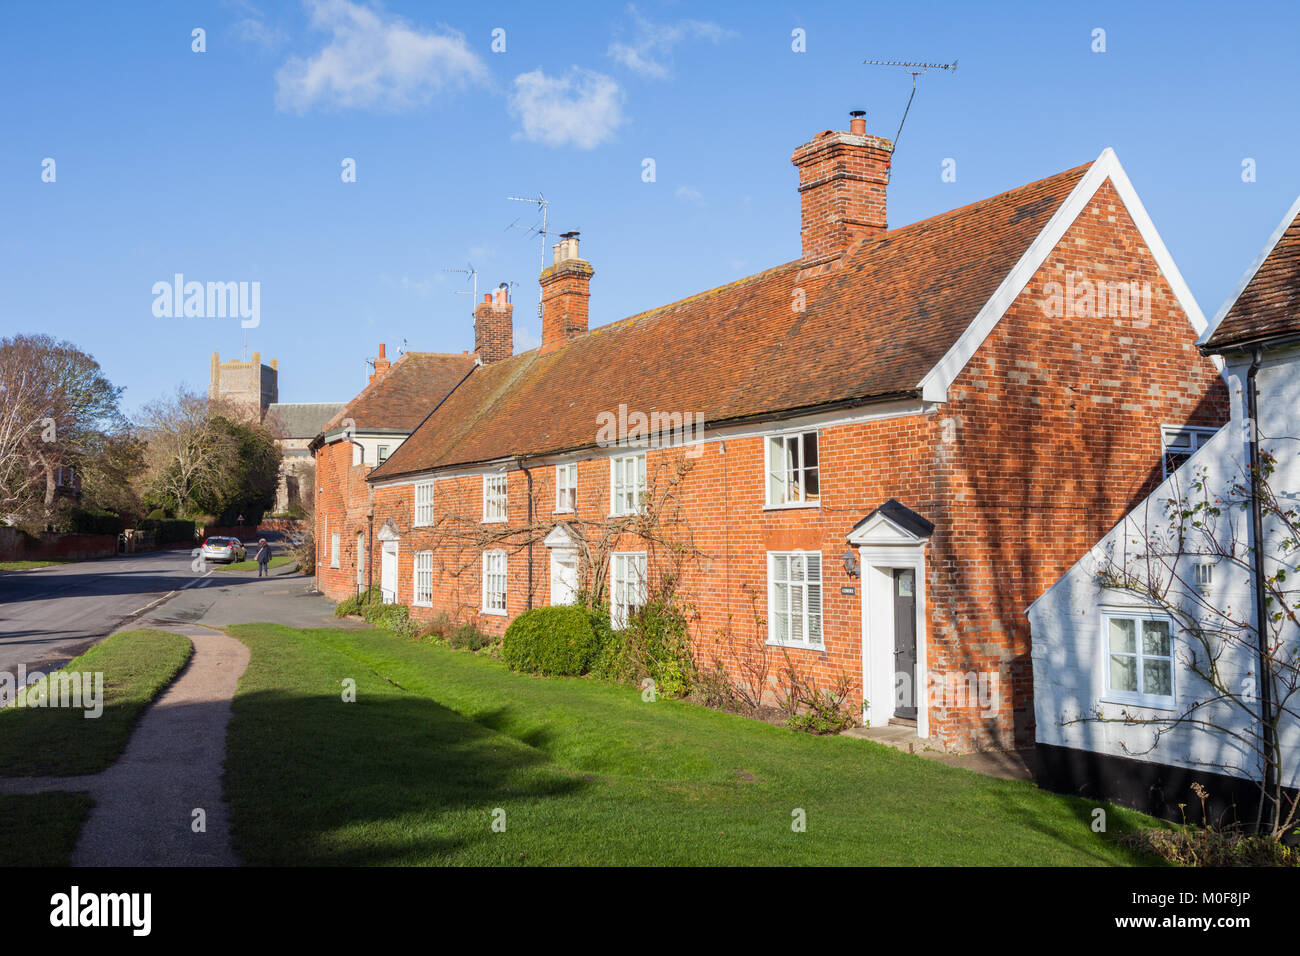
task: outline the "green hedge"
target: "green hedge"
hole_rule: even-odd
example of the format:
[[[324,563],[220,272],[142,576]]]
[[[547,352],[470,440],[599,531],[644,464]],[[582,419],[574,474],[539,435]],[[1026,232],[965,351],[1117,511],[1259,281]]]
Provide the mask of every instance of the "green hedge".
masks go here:
[[[146,518],[138,522],[137,529],[143,532],[152,532],[155,536],[156,543],[161,544],[176,542],[193,542],[195,538],[195,522],[185,519],[166,519]]]
[[[124,526],[121,516],[112,512],[91,510],[79,508],[71,508],[54,522],[54,530],[67,533],[96,534],[119,534]]]
[[[509,626],[505,635],[502,650],[503,659],[511,669],[543,675],[579,675],[587,672],[600,649],[600,642],[582,606],[549,606],[534,609],[519,616]]]

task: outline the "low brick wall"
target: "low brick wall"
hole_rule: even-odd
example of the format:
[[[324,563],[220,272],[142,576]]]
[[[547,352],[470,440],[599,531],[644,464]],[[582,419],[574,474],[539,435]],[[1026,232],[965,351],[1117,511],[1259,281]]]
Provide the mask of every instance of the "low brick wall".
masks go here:
[[[0,561],[63,559],[87,559],[114,556],[118,549],[118,535],[79,534],[69,533],[43,533],[36,537],[14,528],[0,528]]]
[[[257,529],[260,533],[277,532],[290,536],[305,532],[308,522],[300,519],[271,518],[262,520]]]

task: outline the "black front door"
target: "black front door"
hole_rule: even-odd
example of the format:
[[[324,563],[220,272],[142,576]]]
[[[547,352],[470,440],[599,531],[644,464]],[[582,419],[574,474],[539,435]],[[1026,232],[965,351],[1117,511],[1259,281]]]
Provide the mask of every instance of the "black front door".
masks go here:
[[[917,717],[915,588],[915,574],[913,569],[893,569],[894,595],[895,684],[896,696],[894,715],[901,718],[913,719]]]

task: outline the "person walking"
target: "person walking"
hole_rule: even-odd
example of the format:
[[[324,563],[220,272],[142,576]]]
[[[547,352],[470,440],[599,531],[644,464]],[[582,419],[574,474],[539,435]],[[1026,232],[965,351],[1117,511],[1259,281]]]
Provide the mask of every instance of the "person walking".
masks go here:
[[[265,538],[261,538],[258,543],[259,546],[256,555],[256,559],[258,566],[258,577],[269,576],[269,563],[271,556],[271,549]]]

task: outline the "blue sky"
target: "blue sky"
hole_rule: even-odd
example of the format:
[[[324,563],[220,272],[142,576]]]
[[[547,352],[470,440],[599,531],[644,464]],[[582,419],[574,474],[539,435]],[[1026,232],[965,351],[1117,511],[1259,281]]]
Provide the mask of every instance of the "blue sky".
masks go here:
[[[281,401],[347,400],[359,389],[378,345],[456,352],[473,346],[466,277],[441,271],[475,264],[481,289],[515,281],[517,350],[535,344],[539,239],[506,227],[536,222],[536,214],[506,196],[546,194],[552,230],[581,229],[583,255],[594,264],[590,321],[596,326],[798,257],[800,240],[792,149],[824,128],[846,129],[849,109],[867,109],[869,132],[893,137],[912,83],[904,70],[861,65],[865,58],[959,61],[957,72],[925,74],[898,145],[889,197],[890,225],[902,225],[1092,160],[1112,145],[1204,311],[1212,316],[1300,190],[1300,129],[1294,58],[1300,15],[1295,4],[1214,4],[731,3],[543,4],[221,0],[195,3],[44,3],[6,6],[0,54],[0,334],[43,331],[91,351],[125,393],[128,412],[182,384],[205,389],[210,352],[238,358],[244,334],[236,318],[156,318],[152,286],[182,272],[188,280],[261,282],[261,325],[247,332],[249,350],[279,359]],[[357,182],[341,182],[343,159],[356,160]],[[192,29],[205,30],[206,53],[192,52]],[[940,179],[946,158],[956,160],[956,182]],[[43,159],[55,160],[55,182],[42,182]],[[1255,160],[1255,182],[1242,182],[1242,161]],[[793,30],[805,31],[806,52],[792,51]],[[655,182],[642,181],[644,159],[655,160]],[[1093,52],[1095,29],[1105,30],[1105,52]],[[492,51],[495,29],[504,30],[505,52]]]

